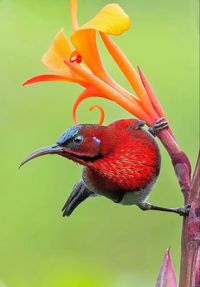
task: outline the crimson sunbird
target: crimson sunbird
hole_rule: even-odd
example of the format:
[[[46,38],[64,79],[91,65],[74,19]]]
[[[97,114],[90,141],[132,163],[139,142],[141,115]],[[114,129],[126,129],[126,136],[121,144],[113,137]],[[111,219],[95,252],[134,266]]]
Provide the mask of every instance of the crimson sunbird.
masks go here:
[[[30,160],[37,157],[48,154],[57,154],[84,166],[82,174],[82,180],[75,185],[71,193],[62,210],[64,216],[69,216],[78,205],[88,197],[97,196],[104,196],[116,203],[127,205],[136,205],[143,210],[158,210],[179,213],[181,216],[188,213],[187,207],[179,208],[166,208],[153,205],[147,202],[147,198],[159,174],[161,161],[159,149],[154,137],[158,131],[168,126],[166,122],[161,118],[148,131],[143,128],[145,122],[134,119],[123,119],[113,122],[107,126],[92,124],[78,124],[68,129],[61,135],[56,144],[39,149],[32,153],[22,161],[21,166]]]

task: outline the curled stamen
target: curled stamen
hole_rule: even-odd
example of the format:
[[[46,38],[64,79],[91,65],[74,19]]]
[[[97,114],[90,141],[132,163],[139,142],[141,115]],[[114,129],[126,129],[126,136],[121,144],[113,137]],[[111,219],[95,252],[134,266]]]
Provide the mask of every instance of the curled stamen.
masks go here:
[[[71,63],[77,62],[79,65],[82,61],[82,57],[76,50],[72,52],[69,60]]]
[[[91,87],[86,88],[80,95],[76,100],[73,107],[73,119],[75,124],[77,124],[78,123],[76,113],[77,113],[77,109],[81,102],[86,99],[93,97],[102,97],[101,93],[98,89],[93,86],[89,86]],[[101,115],[99,123],[102,124],[102,123],[104,119],[104,112],[102,108],[101,109]],[[94,106],[89,109],[92,110],[93,110],[95,106]],[[100,111],[100,107],[98,107],[99,109]]]
[[[103,123],[105,118],[105,114],[104,110],[101,106],[97,105],[94,105],[90,107],[89,110],[89,111],[93,111],[94,109],[98,109],[100,113],[100,118],[98,124],[101,125],[103,124],[101,123]]]

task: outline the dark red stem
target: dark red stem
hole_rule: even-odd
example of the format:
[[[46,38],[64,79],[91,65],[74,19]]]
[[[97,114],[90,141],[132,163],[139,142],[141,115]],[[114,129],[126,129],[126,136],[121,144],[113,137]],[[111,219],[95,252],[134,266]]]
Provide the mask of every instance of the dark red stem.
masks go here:
[[[182,237],[181,250],[181,259],[180,274],[179,287],[200,287],[200,257],[199,259],[200,253],[200,153],[197,160],[196,167],[192,178],[191,187],[187,203],[190,203],[191,205],[189,216],[183,219]]]
[[[191,176],[191,167],[190,162],[186,154],[181,150],[177,144],[175,139],[170,130],[163,130],[159,132],[158,136],[171,158],[173,166],[181,188],[181,190],[184,196],[184,201],[185,205],[190,204],[191,206],[189,216],[183,218],[182,238],[181,251],[181,259],[180,274],[179,287],[200,287],[200,258],[199,260],[200,252],[200,182],[199,184],[200,176],[200,157],[198,157],[197,164],[193,176],[192,181],[190,180]]]
[[[158,136],[171,158],[174,169],[181,188],[181,190],[184,196],[185,200],[185,204],[187,204],[188,199],[190,191],[190,189],[191,167],[190,162],[187,156],[179,147],[173,135],[172,134],[171,130],[167,129],[160,131],[157,136]]]

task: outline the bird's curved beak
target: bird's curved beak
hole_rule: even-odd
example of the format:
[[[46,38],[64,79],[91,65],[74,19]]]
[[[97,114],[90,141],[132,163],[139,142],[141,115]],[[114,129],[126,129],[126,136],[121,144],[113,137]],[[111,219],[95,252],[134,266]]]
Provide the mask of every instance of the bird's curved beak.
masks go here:
[[[57,144],[55,144],[45,147],[39,149],[33,152],[24,159],[21,163],[19,167],[19,168],[29,161],[35,158],[48,154],[59,154],[61,155],[63,151],[63,147],[62,147]]]

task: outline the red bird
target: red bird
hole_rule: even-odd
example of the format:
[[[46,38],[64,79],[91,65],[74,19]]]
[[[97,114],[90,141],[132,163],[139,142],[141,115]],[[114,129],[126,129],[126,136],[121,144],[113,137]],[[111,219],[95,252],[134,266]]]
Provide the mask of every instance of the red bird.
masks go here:
[[[167,123],[160,119],[156,123],[149,131],[143,130],[144,122],[134,119],[123,119],[113,122],[107,126],[103,126],[92,124],[81,124],[73,126],[64,132],[58,140],[56,144],[38,150],[30,154],[21,164],[22,165],[32,159],[47,154],[57,154],[71,160],[84,166],[82,176],[82,180],[75,185],[73,190],[63,208],[63,216],[69,216],[78,205],[88,197],[100,195],[107,197],[116,203],[120,203],[124,205],[138,205],[141,209],[146,210],[152,209],[175,212],[181,214],[185,214],[181,208],[175,209],[164,208],[151,205],[146,200],[159,174],[160,168],[160,152],[152,133],[167,127]]]

